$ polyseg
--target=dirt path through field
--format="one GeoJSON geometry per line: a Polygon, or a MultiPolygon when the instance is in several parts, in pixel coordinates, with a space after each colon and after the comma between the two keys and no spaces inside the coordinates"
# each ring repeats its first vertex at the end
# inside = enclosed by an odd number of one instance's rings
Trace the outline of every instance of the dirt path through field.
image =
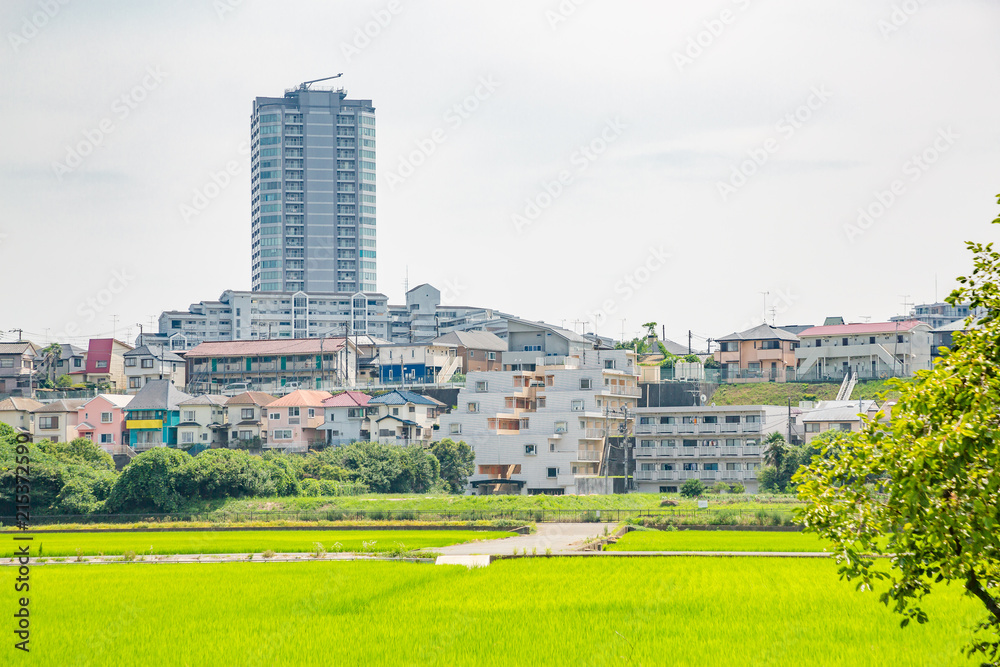
{"type": "Polygon", "coordinates": [[[599,539],[613,532],[616,528],[615,524],[607,523],[538,523],[536,533],[497,540],[477,542],[427,549],[443,555],[512,555],[516,549],[521,554],[526,548],[528,553],[544,554],[550,549],[553,554],[576,552],[582,547],[588,538],[599,539]]]}

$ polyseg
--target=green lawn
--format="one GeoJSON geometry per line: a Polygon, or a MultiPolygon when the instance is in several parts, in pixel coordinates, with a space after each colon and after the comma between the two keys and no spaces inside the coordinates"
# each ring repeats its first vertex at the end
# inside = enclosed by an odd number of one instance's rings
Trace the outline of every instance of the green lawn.
{"type": "Polygon", "coordinates": [[[132,550],[139,555],[242,553],[272,551],[279,552],[311,552],[316,542],[321,543],[327,551],[364,551],[371,552],[395,550],[401,545],[410,550],[451,545],[473,541],[510,537],[513,533],[452,530],[445,531],[425,530],[395,530],[373,531],[358,530],[314,531],[306,530],[280,531],[247,531],[138,532],[56,533],[37,534],[31,544],[31,554],[37,556],[41,548],[43,557],[75,556],[79,548],[83,555],[120,555],[132,550]]]}
{"type": "MultiPolygon", "coordinates": [[[[959,653],[982,609],[952,587],[927,599],[928,623],[900,629],[899,619],[878,603],[876,594],[855,592],[853,584],[838,581],[832,561],[779,559],[634,559],[506,559],[484,569],[391,562],[335,562],[169,565],[129,564],[98,566],[45,565],[31,570],[31,664],[40,665],[528,665],[723,665],[926,666],[971,665],[959,653]]],[[[6,594],[0,603],[0,613],[10,619],[16,596],[6,594]]]]}
{"type": "Polygon", "coordinates": [[[770,552],[779,551],[794,552],[825,552],[830,545],[812,533],[790,532],[709,530],[705,531],[687,530],[676,531],[633,531],[625,535],[615,544],[607,546],[609,551],[743,551],[770,552]]]}

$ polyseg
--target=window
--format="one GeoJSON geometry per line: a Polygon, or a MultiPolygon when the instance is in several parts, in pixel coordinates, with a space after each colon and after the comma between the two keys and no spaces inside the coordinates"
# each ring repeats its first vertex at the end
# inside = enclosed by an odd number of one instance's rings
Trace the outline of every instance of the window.
{"type": "Polygon", "coordinates": [[[676,418],[671,416],[663,416],[659,418],[659,424],[676,424],[676,418]]]}
{"type": "Polygon", "coordinates": [[[706,463],[704,464],[703,465],[703,470],[710,471],[717,471],[718,469],[718,463],[706,463]]]}
{"type": "Polygon", "coordinates": [[[449,430],[450,434],[461,434],[461,423],[452,423],[449,430]]]}
{"type": "Polygon", "coordinates": [[[113,434],[105,433],[100,435],[100,444],[113,444],[114,440],[113,439],[113,434]]]}
{"type": "Polygon", "coordinates": [[[141,367],[144,368],[153,368],[153,359],[149,358],[143,358],[141,361],[141,367]]]}
{"type": "Polygon", "coordinates": [[[659,486],[659,493],[677,493],[677,486],[659,486]]]}
{"type": "Polygon", "coordinates": [[[740,464],[735,462],[730,462],[725,464],[726,466],[726,470],[731,471],[735,471],[740,469],[740,464]]]}
{"type": "Polygon", "coordinates": [[[744,443],[748,447],[755,447],[759,445],[759,441],[755,439],[749,439],[744,443]]]}
{"type": "Polygon", "coordinates": [[[589,378],[585,378],[580,380],[580,390],[588,390],[592,389],[592,380],[589,378]]]}
{"type": "Polygon", "coordinates": [[[806,433],[816,433],[820,432],[820,423],[805,423],[804,425],[806,433]]]}
{"type": "Polygon", "coordinates": [[[399,408],[398,407],[394,407],[393,409],[392,407],[392,413],[394,416],[398,416],[399,412],[399,408]]]}
{"type": "Polygon", "coordinates": [[[288,416],[291,417],[296,417],[300,416],[300,408],[298,407],[292,407],[288,408],[288,416]]]}
{"type": "Polygon", "coordinates": [[[674,469],[674,464],[672,463],[662,463],[660,466],[660,470],[663,471],[673,471],[674,469]]]}
{"type": "Polygon", "coordinates": [[[781,348],[780,341],[774,340],[766,340],[762,341],[760,349],[769,350],[775,350],[781,348]]]}
{"type": "Polygon", "coordinates": [[[269,419],[274,420],[280,420],[281,416],[280,413],[275,412],[273,413],[269,413],[269,419]]]}
{"type": "Polygon", "coordinates": [[[584,411],[584,400],[572,400],[571,403],[571,411],[584,411]]]}
{"type": "Polygon", "coordinates": [[[479,413],[479,402],[469,402],[467,405],[467,413],[479,413]]]}
{"type": "Polygon", "coordinates": [[[241,430],[239,433],[239,439],[244,440],[251,440],[253,436],[252,435],[252,431],[248,430],[241,430]]]}
{"type": "Polygon", "coordinates": [[[740,444],[740,440],[738,439],[726,439],[725,443],[727,447],[738,447],[740,444]]]}
{"type": "Polygon", "coordinates": [[[488,382],[484,381],[477,381],[475,384],[475,391],[478,393],[484,393],[488,391],[488,382]]]}
{"type": "Polygon", "coordinates": [[[181,421],[187,422],[191,422],[195,421],[195,412],[192,410],[184,410],[183,413],[183,420],[181,421]]]}
{"type": "Polygon", "coordinates": [[[127,357],[124,361],[124,365],[127,367],[134,367],[137,365],[136,362],[136,357],[127,357]]]}
{"type": "Polygon", "coordinates": [[[486,354],[488,362],[489,361],[495,361],[496,359],[496,353],[494,352],[487,352],[486,354]]]}
{"type": "Polygon", "coordinates": [[[694,416],[682,416],[682,424],[698,424],[698,417],[694,416]]]}
{"type": "Polygon", "coordinates": [[[607,369],[615,369],[615,361],[616,360],[610,359],[604,361],[604,368],[607,369]]]}
{"type": "Polygon", "coordinates": [[[746,465],[746,469],[749,470],[757,470],[759,467],[759,463],[747,463],[746,465]]]}
{"type": "Polygon", "coordinates": [[[651,440],[641,440],[640,443],[640,447],[643,448],[652,448],[656,445],[655,441],[651,440]]]}
{"type": "Polygon", "coordinates": [[[649,463],[644,463],[640,464],[640,470],[645,471],[651,471],[655,470],[655,464],[649,463]]]}
{"type": "Polygon", "coordinates": [[[108,366],[108,361],[106,360],[98,360],[96,363],[96,367],[99,368],[107,368],[108,366]]]}
{"type": "Polygon", "coordinates": [[[553,467],[549,467],[548,469],[547,467],[547,477],[550,478],[556,478],[558,475],[558,468],[553,467]]]}
{"type": "Polygon", "coordinates": [[[745,422],[749,424],[752,423],[760,423],[760,419],[759,415],[746,415],[745,420],[745,422]]]}
{"type": "Polygon", "coordinates": [[[702,420],[704,424],[717,424],[718,422],[718,417],[716,416],[705,416],[702,420]]]}
{"type": "Polygon", "coordinates": [[[683,470],[688,471],[697,471],[698,469],[698,464],[696,463],[684,463],[683,466],[683,470]]]}
{"type": "Polygon", "coordinates": [[[662,440],[660,444],[661,447],[666,447],[671,448],[676,447],[676,440],[672,439],[667,439],[669,440],[662,440]]]}
{"type": "Polygon", "coordinates": [[[417,411],[416,410],[415,406],[409,406],[408,408],[408,412],[412,414],[413,414],[417,411]]]}
{"type": "Polygon", "coordinates": [[[876,342],[876,338],[875,336],[871,336],[870,338],[869,336],[869,344],[875,344],[876,342]]]}
{"type": "MultiPolygon", "coordinates": [[[[364,408],[348,408],[348,418],[351,419],[364,418],[364,408]]],[[[334,415],[330,413],[328,421],[334,421],[334,415]]]]}
{"type": "Polygon", "coordinates": [[[697,445],[697,440],[691,439],[686,439],[682,441],[683,448],[684,447],[696,447],[697,445]]]}
{"type": "Polygon", "coordinates": [[[554,423],[554,432],[558,434],[563,433],[567,433],[568,429],[567,422],[563,421],[559,421],[554,423]]]}
{"type": "Polygon", "coordinates": [[[532,456],[537,454],[537,449],[535,444],[528,444],[524,445],[524,455],[532,455],[532,456]]]}
{"type": "Polygon", "coordinates": [[[308,408],[307,413],[308,414],[308,418],[312,418],[315,417],[315,409],[313,408],[308,408]]]}
{"type": "Polygon", "coordinates": [[[194,433],[188,431],[181,434],[181,444],[194,444],[194,433]]]}
{"type": "Polygon", "coordinates": [[[0,367],[7,368],[13,368],[14,364],[13,357],[8,359],[0,359],[0,367]]]}
{"type": "Polygon", "coordinates": [[[842,338],[842,346],[848,346],[849,344],[849,340],[847,337],[843,337],[845,338],[842,338]]]}
{"type": "Polygon", "coordinates": [[[74,368],[81,368],[82,366],[82,359],[78,358],[74,358],[74,365],[73,363],[74,368]]]}
{"type": "Polygon", "coordinates": [[[44,429],[55,429],[59,428],[59,416],[50,416],[48,417],[39,417],[39,428],[44,429]]]}
{"type": "Polygon", "coordinates": [[[255,418],[255,412],[254,408],[241,408],[241,420],[251,420],[255,418]]]}
{"type": "Polygon", "coordinates": [[[832,425],[836,430],[845,431],[852,431],[852,423],[837,423],[832,425]]]}
{"type": "Polygon", "coordinates": [[[112,423],[113,419],[113,412],[101,412],[101,423],[105,424],[112,423]]]}
{"type": "Polygon", "coordinates": [[[725,418],[725,423],[730,424],[738,424],[742,421],[739,415],[727,415],[725,418]]]}
{"type": "Polygon", "coordinates": [[[897,335],[897,343],[904,343],[904,336],[902,335],[897,335]]]}
{"type": "Polygon", "coordinates": [[[272,436],[274,440],[287,440],[291,439],[292,435],[292,429],[280,429],[272,431],[272,436]]]}

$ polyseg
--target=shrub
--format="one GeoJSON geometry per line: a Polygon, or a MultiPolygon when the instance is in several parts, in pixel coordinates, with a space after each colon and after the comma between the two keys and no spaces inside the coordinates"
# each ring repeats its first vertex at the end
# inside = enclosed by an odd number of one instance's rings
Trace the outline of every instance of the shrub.
{"type": "Polygon", "coordinates": [[[688,479],[682,486],[680,490],[681,495],[691,498],[703,495],[706,489],[705,485],[699,479],[688,479]]]}
{"type": "Polygon", "coordinates": [[[306,479],[302,481],[300,494],[303,496],[312,497],[316,497],[320,496],[321,489],[320,482],[315,479],[306,479]]]}
{"type": "Polygon", "coordinates": [[[595,523],[600,520],[595,510],[590,510],[584,513],[582,520],[587,523],[595,523]]]}

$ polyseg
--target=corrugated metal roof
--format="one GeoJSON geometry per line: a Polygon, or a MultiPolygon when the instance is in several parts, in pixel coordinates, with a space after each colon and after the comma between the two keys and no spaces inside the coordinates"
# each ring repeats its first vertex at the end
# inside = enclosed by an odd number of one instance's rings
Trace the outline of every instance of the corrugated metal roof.
{"type": "Polygon", "coordinates": [[[387,394],[369,399],[369,405],[405,405],[410,403],[420,405],[439,405],[439,403],[428,398],[410,391],[400,390],[395,390],[387,394]]]}
{"type": "Polygon", "coordinates": [[[361,392],[347,391],[325,400],[322,404],[326,407],[358,407],[365,406],[369,403],[371,396],[361,392]]]}
{"type": "Polygon", "coordinates": [[[186,353],[186,358],[207,357],[277,355],[312,354],[329,353],[338,352],[345,344],[345,340],[341,338],[310,338],[306,339],[286,339],[226,341],[203,342],[186,353]]]}
{"type": "Polygon", "coordinates": [[[929,326],[917,319],[897,322],[862,323],[813,327],[802,332],[799,336],[803,338],[810,337],[815,337],[849,335],[877,333],[892,333],[909,331],[919,326],[929,326]]]}
{"type": "Polygon", "coordinates": [[[507,351],[507,342],[490,332],[478,331],[455,331],[443,335],[433,340],[432,344],[450,344],[459,345],[474,350],[503,351],[507,351]]]}
{"type": "Polygon", "coordinates": [[[86,399],[60,399],[47,404],[33,410],[32,413],[47,413],[70,412],[76,412],[78,408],[86,402],[86,399]]]}

